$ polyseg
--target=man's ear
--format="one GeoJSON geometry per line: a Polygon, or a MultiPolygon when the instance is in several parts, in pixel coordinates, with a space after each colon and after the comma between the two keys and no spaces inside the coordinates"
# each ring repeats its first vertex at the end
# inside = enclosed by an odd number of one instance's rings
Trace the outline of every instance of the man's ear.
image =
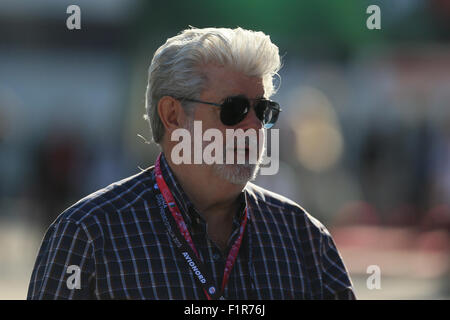
{"type": "Polygon", "coordinates": [[[185,120],[185,114],[182,106],[179,100],[169,96],[163,96],[158,103],[158,113],[161,120],[165,128],[166,134],[167,132],[169,137],[175,129],[181,128],[185,120]]]}

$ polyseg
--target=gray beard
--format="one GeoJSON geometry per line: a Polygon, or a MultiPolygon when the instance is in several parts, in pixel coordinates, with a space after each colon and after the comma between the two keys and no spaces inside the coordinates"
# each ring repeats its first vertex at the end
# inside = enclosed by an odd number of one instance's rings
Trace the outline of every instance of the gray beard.
{"type": "MultiPolygon", "coordinates": [[[[252,164],[248,163],[244,164],[226,164],[225,159],[225,151],[224,154],[224,159],[223,164],[219,164],[215,163],[211,164],[214,172],[217,176],[233,184],[242,185],[248,184],[246,182],[252,181],[256,178],[263,160],[263,155],[266,147],[263,142],[261,152],[259,156],[256,164],[252,164]]],[[[193,138],[194,132],[193,118],[189,117],[184,128],[188,130],[193,138]]],[[[208,143],[204,141],[203,144],[203,150],[208,143]]],[[[192,148],[194,147],[192,141],[192,148]]]]}
{"type": "Polygon", "coordinates": [[[233,184],[241,185],[245,185],[246,183],[255,179],[259,170],[259,163],[255,164],[213,164],[213,169],[216,174],[221,178],[233,184]]]}

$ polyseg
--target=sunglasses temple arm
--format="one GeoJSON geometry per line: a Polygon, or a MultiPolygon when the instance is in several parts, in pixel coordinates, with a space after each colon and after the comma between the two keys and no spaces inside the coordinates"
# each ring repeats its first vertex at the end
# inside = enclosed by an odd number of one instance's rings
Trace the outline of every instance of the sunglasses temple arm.
{"type": "Polygon", "coordinates": [[[183,100],[192,102],[205,104],[214,106],[218,107],[222,107],[220,106],[222,105],[214,103],[210,102],[200,101],[202,100],[190,99],[183,99],[183,100]]]}

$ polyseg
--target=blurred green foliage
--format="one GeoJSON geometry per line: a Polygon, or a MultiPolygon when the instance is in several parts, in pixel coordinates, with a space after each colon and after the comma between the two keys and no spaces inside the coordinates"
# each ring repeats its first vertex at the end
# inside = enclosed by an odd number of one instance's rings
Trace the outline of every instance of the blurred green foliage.
{"type": "Polygon", "coordinates": [[[351,52],[361,46],[400,41],[411,41],[429,39],[439,26],[433,26],[433,20],[426,2],[420,3],[414,1],[407,5],[407,10],[400,8],[395,9],[394,2],[389,1],[349,0],[319,0],[311,1],[289,0],[247,0],[209,1],[205,0],[185,1],[165,0],[167,1],[145,1],[133,29],[133,34],[139,42],[147,43],[153,40],[165,39],[176,34],[190,25],[196,27],[240,27],[262,31],[271,36],[272,40],[282,48],[292,53],[315,55],[319,50],[322,55],[328,50],[332,53],[351,52]],[[377,4],[381,8],[382,30],[368,30],[365,25],[369,15],[365,11],[370,4],[377,4]]]}

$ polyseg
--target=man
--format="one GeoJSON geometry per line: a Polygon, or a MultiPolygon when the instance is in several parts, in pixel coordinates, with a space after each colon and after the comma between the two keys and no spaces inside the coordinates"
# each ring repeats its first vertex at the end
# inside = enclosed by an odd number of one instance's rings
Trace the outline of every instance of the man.
{"type": "Polygon", "coordinates": [[[48,230],[42,244],[31,279],[28,295],[31,299],[354,299],[353,288],[345,267],[330,235],[323,225],[290,200],[250,183],[257,173],[261,158],[264,136],[258,136],[256,144],[260,146],[256,163],[249,163],[250,144],[232,149],[234,161],[239,153],[245,157],[244,164],[230,163],[196,164],[175,162],[174,149],[178,142],[171,138],[182,129],[192,132],[194,121],[200,121],[203,130],[214,129],[225,134],[226,130],[259,131],[274,125],[280,111],[278,104],[268,99],[273,92],[272,78],[280,68],[279,50],[264,33],[240,29],[191,28],[170,39],[156,51],[150,67],[146,101],[147,117],[151,126],[154,140],[163,149],[154,166],[84,198],[61,214],[48,230]]]}

